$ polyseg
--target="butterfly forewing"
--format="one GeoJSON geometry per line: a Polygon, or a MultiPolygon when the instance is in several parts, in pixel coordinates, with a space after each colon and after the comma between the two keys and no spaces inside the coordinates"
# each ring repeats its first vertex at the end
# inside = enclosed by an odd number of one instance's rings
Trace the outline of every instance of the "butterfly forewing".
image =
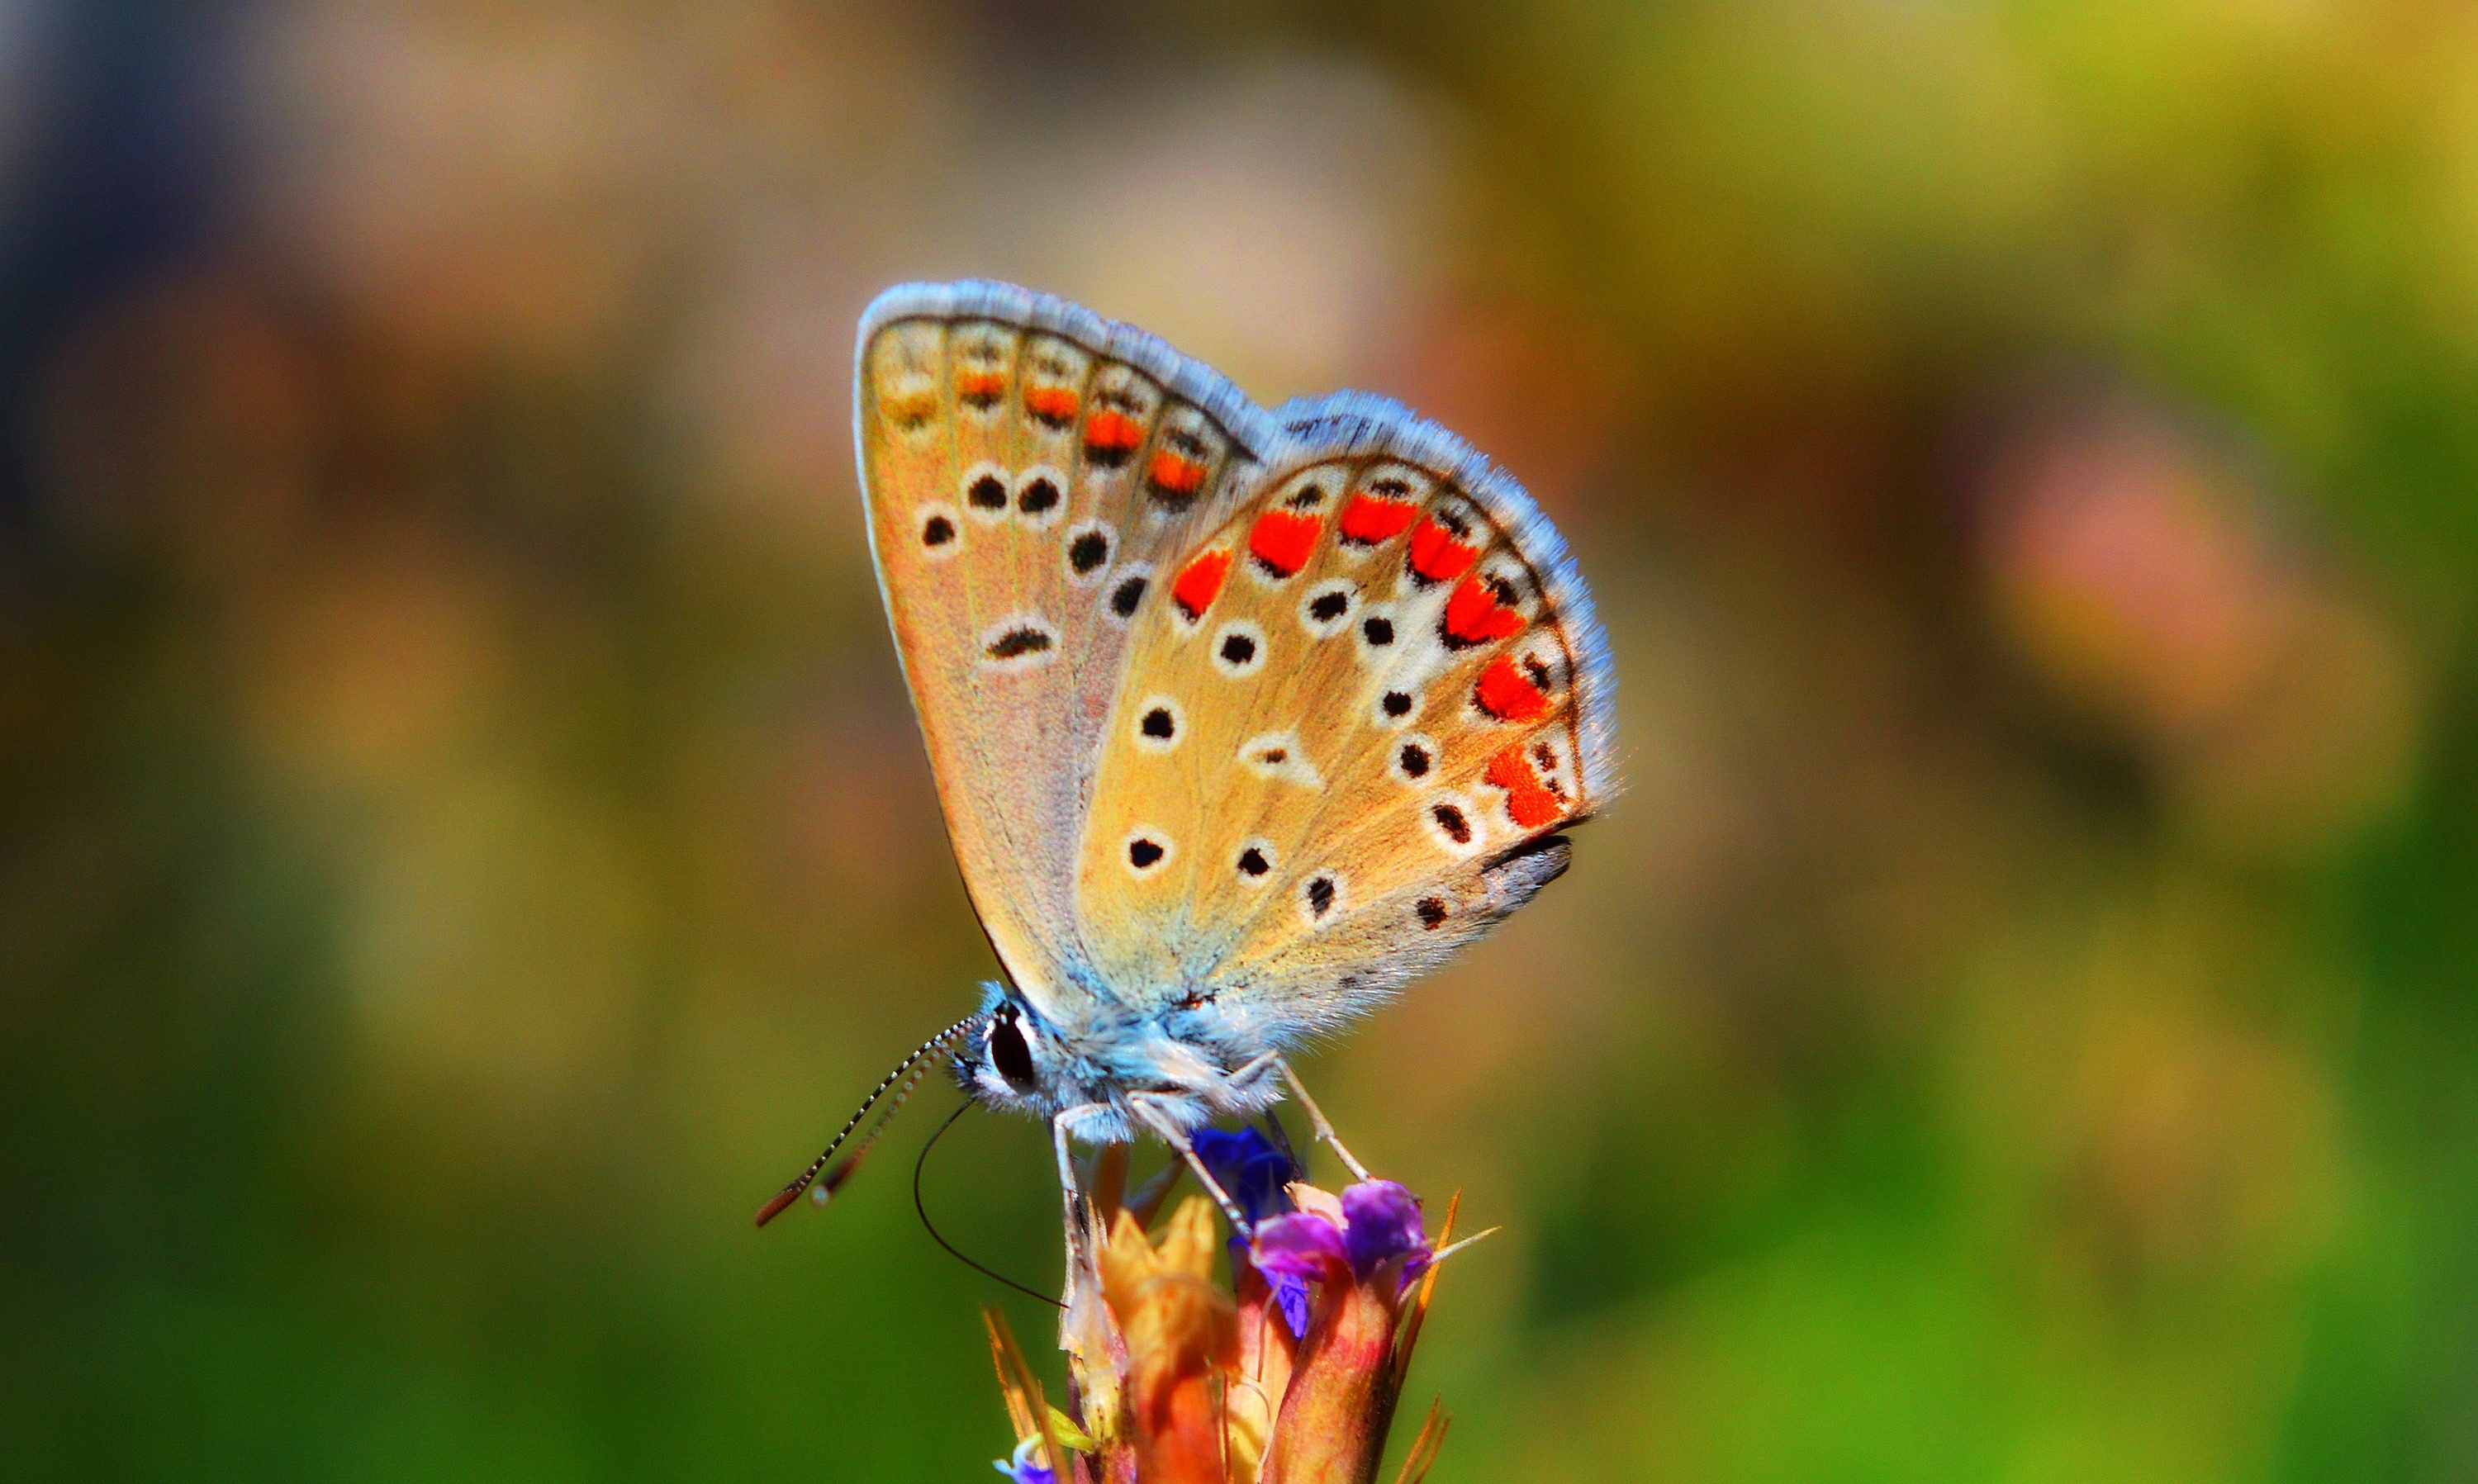
{"type": "Polygon", "coordinates": [[[1261,441],[1271,425],[1226,383],[1151,340],[1062,303],[997,286],[911,287],[884,295],[863,322],[856,417],[872,542],[886,601],[965,880],[994,945],[1021,989],[1052,1015],[1072,1016],[1075,994],[1104,994],[1075,912],[1075,862],[1101,729],[1115,699],[1126,649],[1166,557],[1221,517],[1254,465],[1227,423],[1245,413],[1261,441]]]}

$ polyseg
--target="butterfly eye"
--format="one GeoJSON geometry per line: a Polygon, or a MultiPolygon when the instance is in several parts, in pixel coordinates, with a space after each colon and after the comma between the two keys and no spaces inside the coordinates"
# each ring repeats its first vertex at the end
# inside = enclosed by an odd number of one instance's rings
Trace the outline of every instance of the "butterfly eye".
{"type": "Polygon", "coordinates": [[[992,1065],[1010,1085],[1027,1091],[1037,1079],[1028,1043],[1018,1024],[1018,1013],[1012,1004],[1002,1005],[994,1020],[986,1042],[992,1065]]]}

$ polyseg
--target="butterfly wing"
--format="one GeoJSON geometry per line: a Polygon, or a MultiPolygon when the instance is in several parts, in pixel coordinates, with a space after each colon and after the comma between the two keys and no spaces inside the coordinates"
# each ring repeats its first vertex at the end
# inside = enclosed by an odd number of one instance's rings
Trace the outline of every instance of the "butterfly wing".
{"type": "Polygon", "coordinates": [[[1135,614],[1122,685],[1103,732],[1076,875],[1076,904],[1095,967],[1127,997],[1215,1006],[1218,1017],[1273,1045],[1340,1022],[1500,920],[1563,869],[1568,846],[1556,830],[1589,816],[1612,792],[1613,669],[1586,589],[1555,530],[1519,487],[1451,434],[1378,397],[1347,393],[1279,410],[1284,442],[1251,488],[1166,566],[1135,614]]]}
{"type": "Polygon", "coordinates": [[[1108,994],[1074,921],[1075,853],[1128,642],[1170,557],[1226,522],[1280,427],[1226,380],[1150,337],[1062,301],[999,284],[907,285],[881,295],[863,317],[857,348],[855,424],[873,561],[966,885],[994,947],[1022,993],[1053,1019],[1073,1014],[1072,993],[1108,994]]]}

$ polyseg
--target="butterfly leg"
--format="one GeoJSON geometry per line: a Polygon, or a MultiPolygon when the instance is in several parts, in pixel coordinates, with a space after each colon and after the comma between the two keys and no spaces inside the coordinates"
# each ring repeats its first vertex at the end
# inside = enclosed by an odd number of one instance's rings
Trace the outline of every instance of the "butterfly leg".
{"type": "Polygon", "coordinates": [[[1133,1112],[1179,1154],[1203,1188],[1221,1208],[1237,1233],[1248,1234],[1252,1229],[1244,1213],[1210,1172],[1196,1152],[1192,1143],[1178,1123],[1156,1106],[1151,1094],[1133,1093],[1126,1095],[1127,1104],[1133,1112]]]}
{"type": "Polygon", "coordinates": [[[1327,1144],[1357,1181],[1365,1182],[1371,1178],[1369,1172],[1339,1140],[1333,1128],[1296,1072],[1279,1053],[1269,1052],[1241,1067],[1233,1075],[1233,1081],[1255,1074],[1267,1064],[1281,1074],[1293,1094],[1311,1122],[1314,1138],[1327,1144]]]}
{"type": "Polygon", "coordinates": [[[1078,1274],[1085,1270],[1084,1252],[1086,1230],[1083,1208],[1084,1197],[1079,1186],[1073,1155],[1069,1120],[1079,1109],[1072,1109],[1051,1118],[1051,1125],[1064,1208],[1064,1227],[1066,1245],[1066,1264],[1071,1304],[1075,1295],[1073,1291],[1078,1274]]]}

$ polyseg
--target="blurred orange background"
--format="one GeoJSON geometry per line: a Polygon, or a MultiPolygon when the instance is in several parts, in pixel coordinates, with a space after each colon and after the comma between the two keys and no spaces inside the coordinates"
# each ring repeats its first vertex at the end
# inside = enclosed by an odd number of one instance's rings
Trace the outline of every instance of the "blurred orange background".
{"type": "MultiPolygon", "coordinates": [[[[960,893],[869,571],[848,437],[852,325],[873,292],[902,279],[1002,276],[1143,324],[1272,401],[1355,385],[1454,425],[1526,482],[1571,538],[1616,641],[1627,793],[1536,906],[1306,1069],[1358,1151],[1504,1232],[1450,1273],[1412,1384],[1457,1414],[1437,1480],[2463,1480],[2478,1474],[2478,16],[2430,0],[1772,0],[1498,4],[453,0],[0,1],[0,1456],[23,1478],[979,1478],[1009,1443],[974,1311],[995,1297],[1033,1335],[1049,1321],[937,1252],[908,1211],[901,1165],[954,1094],[936,1085],[848,1198],[755,1235],[746,1220],[903,1049],[966,1010],[993,966],[960,893]]],[[[1042,1129],[969,1119],[927,1167],[927,1200],[959,1245],[1038,1286],[1055,1277],[1055,1199],[1042,1129]]]]}

